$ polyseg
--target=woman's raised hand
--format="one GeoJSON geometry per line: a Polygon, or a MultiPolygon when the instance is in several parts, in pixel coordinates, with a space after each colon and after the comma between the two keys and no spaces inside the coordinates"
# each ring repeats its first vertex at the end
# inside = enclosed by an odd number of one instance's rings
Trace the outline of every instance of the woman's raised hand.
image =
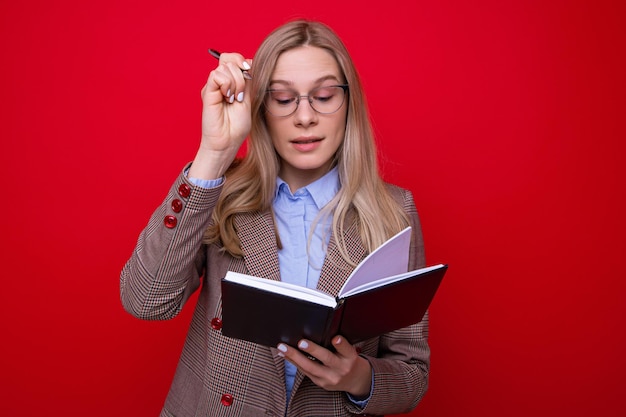
{"type": "Polygon", "coordinates": [[[250,69],[251,60],[245,60],[241,54],[235,53],[222,53],[219,59],[219,65],[209,75],[207,82],[201,92],[203,104],[202,117],[202,134],[200,146],[189,172],[190,177],[206,179],[215,179],[222,176],[235,157],[241,145],[249,133],[251,126],[251,101],[248,93],[249,89],[249,83],[242,72],[250,69]]]}

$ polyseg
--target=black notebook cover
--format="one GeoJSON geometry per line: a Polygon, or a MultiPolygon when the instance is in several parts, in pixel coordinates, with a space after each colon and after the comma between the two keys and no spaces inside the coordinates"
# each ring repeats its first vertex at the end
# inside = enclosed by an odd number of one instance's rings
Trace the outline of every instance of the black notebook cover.
{"type": "Polygon", "coordinates": [[[417,323],[422,319],[432,300],[447,269],[447,265],[442,265],[423,274],[408,274],[408,278],[363,292],[339,299],[335,308],[330,307],[228,281],[222,279],[222,333],[227,336],[241,339],[273,347],[282,342],[295,347],[299,340],[305,338],[326,347],[330,346],[330,339],[338,334],[343,335],[351,344],[417,323]]]}
{"type": "Polygon", "coordinates": [[[346,297],[344,303],[344,311],[339,331],[351,344],[420,322],[431,303],[447,270],[447,264],[442,266],[427,273],[379,287],[372,290],[346,297]]]}

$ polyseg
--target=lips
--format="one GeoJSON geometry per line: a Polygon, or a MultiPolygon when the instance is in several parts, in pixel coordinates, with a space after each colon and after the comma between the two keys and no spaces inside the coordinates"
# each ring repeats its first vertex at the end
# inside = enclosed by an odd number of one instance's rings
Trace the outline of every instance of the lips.
{"type": "Polygon", "coordinates": [[[320,144],[323,138],[315,137],[300,137],[290,141],[295,149],[301,152],[308,152],[316,149],[320,144]]]}
{"type": "Polygon", "coordinates": [[[320,141],[323,139],[316,137],[300,137],[302,138],[293,139],[291,142],[291,143],[296,144],[307,144],[320,141]]]}

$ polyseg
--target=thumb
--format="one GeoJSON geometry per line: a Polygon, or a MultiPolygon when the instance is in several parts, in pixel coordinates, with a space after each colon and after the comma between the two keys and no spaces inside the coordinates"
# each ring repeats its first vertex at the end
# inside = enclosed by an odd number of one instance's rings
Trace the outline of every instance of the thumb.
{"type": "Polygon", "coordinates": [[[347,357],[352,356],[358,354],[357,349],[352,345],[342,336],[338,335],[333,338],[332,344],[336,351],[339,356],[347,357]]]}

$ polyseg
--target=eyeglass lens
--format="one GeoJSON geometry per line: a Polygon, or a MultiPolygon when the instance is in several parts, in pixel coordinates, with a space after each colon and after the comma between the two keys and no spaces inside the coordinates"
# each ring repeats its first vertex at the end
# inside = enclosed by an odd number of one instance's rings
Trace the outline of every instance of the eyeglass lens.
{"type": "Polygon", "coordinates": [[[323,86],[313,90],[307,95],[300,96],[292,90],[267,90],[265,101],[266,109],[275,116],[287,116],[295,112],[302,99],[306,98],[315,111],[322,114],[330,114],[338,111],[344,102],[345,94],[345,86],[323,86]]]}

